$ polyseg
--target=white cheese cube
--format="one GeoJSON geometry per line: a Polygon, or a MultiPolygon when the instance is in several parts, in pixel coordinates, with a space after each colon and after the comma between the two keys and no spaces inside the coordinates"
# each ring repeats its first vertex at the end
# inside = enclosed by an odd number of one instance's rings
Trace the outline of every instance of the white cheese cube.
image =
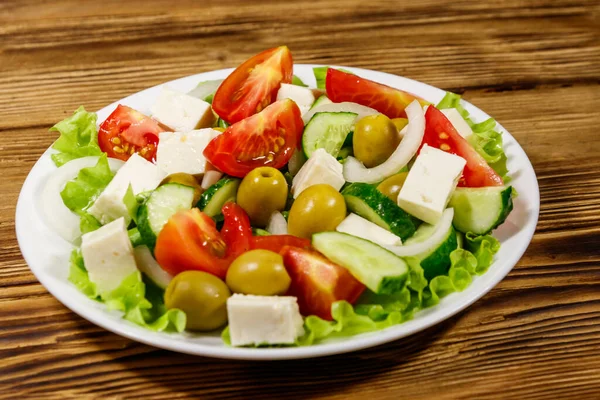
{"type": "Polygon", "coordinates": [[[401,238],[381,227],[351,212],[335,229],[339,232],[345,233],[368,240],[383,247],[384,246],[397,246],[402,245],[401,238]]]}
{"type": "Polygon", "coordinates": [[[84,234],[82,238],[81,250],[85,267],[89,275],[90,281],[94,283],[100,294],[106,294],[117,288],[125,278],[137,271],[132,245],[128,235],[125,220],[120,218],[94,231],[84,234]]]}
{"type": "Polygon", "coordinates": [[[231,342],[232,346],[240,346],[264,344],[293,344],[297,338],[304,334],[303,321],[299,311],[296,297],[286,296],[259,296],[235,294],[227,300],[227,309],[231,342]]]}
{"type": "Polygon", "coordinates": [[[440,110],[448,119],[459,134],[464,138],[466,138],[473,134],[473,132],[471,128],[468,124],[460,114],[456,108],[450,108],[448,109],[444,109],[440,110]]]}
{"type": "Polygon", "coordinates": [[[87,211],[99,221],[103,224],[113,221],[123,216],[127,222],[130,220],[129,212],[123,200],[131,183],[131,185],[134,196],[142,192],[155,189],[166,175],[162,170],[136,153],[134,153],[122,167],[117,172],[111,181],[89,209],[87,211]]]}
{"type": "Polygon", "coordinates": [[[200,99],[187,94],[176,91],[164,85],[157,100],[151,108],[152,117],[175,131],[186,132],[199,128],[210,127],[214,121],[215,118],[210,104],[200,99]]]}
{"type": "Polygon", "coordinates": [[[435,225],[441,217],[450,197],[460,178],[466,162],[463,158],[427,145],[424,145],[411,168],[398,196],[398,205],[408,213],[430,224],[435,225]]]}
{"type": "Polygon", "coordinates": [[[316,150],[302,167],[292,181],[292,193],[294,198],[298,197],[300,193],[310,186],[318,184],[328,184],[339,191],[345,182],[343,175],[343,167],[334,157],[321,148],[316,150]]]}
{"type": "Polygon", "coordinates": [[[276,97],[277,101],[285,99],[290,99],[296,103],[300,109],[301,114],[305,114],[311,107],[315,100],[315,98],[312,89],[309,88],[291,84],[282,83],[276,97]]]}
{"type": "Polygon", "coordinates": [[[200,174],[205,172],[206,162],[203,152],[208,143],[217,136],[220,132],[210,128],[204,128],[206,129],[194,130],[187,133],[175,132],[163,132],[159,134],[159,142],[157,150],[157,166],[168,174],[181,172],[191,174],[200,174]]]}

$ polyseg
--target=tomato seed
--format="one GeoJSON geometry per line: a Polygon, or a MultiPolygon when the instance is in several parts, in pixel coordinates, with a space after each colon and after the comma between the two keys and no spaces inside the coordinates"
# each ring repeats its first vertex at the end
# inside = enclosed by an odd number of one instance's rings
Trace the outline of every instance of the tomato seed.
{"type": "Polygon", "coordinates": [[[121,147],[115,146],[114,145],[113,150],[114,152],[120,154],[126,153],[125,152],[121,147]]]}
{"type": "Polygon", "coordinates": [[[448,151],[452,148],[447,144],[444,143],[440,145],[440,149],[446,151],[448,151]]]}
{"type": "Polygon", "coordinates": [[[114,137],[109,141],[115,145],[120,145],[121,143],[121,141],[119,137],[114,137]]]}
{"type": "Polygon", "coordinates": [[[443,132],[439,134],[439,138],[443,140],[448,139],[449,137],[447,133],[443,132]]]}

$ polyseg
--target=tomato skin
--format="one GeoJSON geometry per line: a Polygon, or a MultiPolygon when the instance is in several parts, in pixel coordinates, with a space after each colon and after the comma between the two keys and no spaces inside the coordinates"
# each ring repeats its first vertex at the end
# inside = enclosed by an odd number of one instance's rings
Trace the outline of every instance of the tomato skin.
{"type": "Polygon", "coordinates": [[[251,249],[260,249],[269,250],[278,253],[280,253],[283,248],[287,246],[293,246],[297,248],[307,249],[311,249],[311,242],[309,239],[305,239],[291,235],[271,235],[267,236],[253,236],[250,243],[251,249]]]}
{"type": "Polygon", "coordinates": [[[433,106],[429,106],[425,114],[426,124],[423,143],[428,145],[457,155],[464,158],[466,162],[461,179],[459,181],[458,186],[469,187],[501,186],[504,184],[502,178],[489,166],[485,160],[456,130],[452,124],[443,113],[433,106]]]}
{"type": "Polygon", "coordinates": [[[405,109],[412,101],[417,100],[423,105],[430,104],[410,93],[351,74],[331,68],[329,68],[326,77],[326,92],[328,97],[335,103],[342,102],[352,102],[373,108],[390,118],[406,117],[405,109]]]}
{"type": "Polygon", "coordinates": [[[326,320],[332,320],[331,307],[334,302],[344,300],[352,304],[356,301],[365,289],[364,285],[354,278],[347,269],[332,262],[316,251],[287,246],[281,252],[284,260],[284,264],[291,278],[292,283],[287,295],[297,296],[301,315],[316,315],[326,320]]]}
{"type": "Polygon", "coordinates": [[[290,98],[273,103],[259,113],[245,119],[230,126],[207,145],[203,153],[209,162],[219,170],[229,175],[242,178],[255,168],[267,166],[279,169],[287,163],[293,154],[298,138],[302,133],[304,126],[298,106],[290,98]]]}
{"type": "Polygon", "coordinates": [[[224,80],[215,93],[212,104],[214,110],[221,118],[230,123],[235,123],[259,112],[274,101],[281,83],[291,83],[293,74],[293,61],[291,52],[286,46],[282,46],[264,51],[250,58],[239,66],[224,80]]]}
{"type": "Polygon", "coordinates": [[[222,207],[222,211],[224,218],[224,224],[221,230],[221,235],[227,247],[226,256],[231,262],[240,255],[246,251],[250,250],[251,246],[252,230],[249,218],[245,211],[237,204],[232,202],[228,202],[222,207]]]}
{"type": "Polygon", "coordinates": [[[149,161],[154,161],[156,157],[156,151],[158,143],[158,133],[170,130],[160,125],[157,121],[131,108],[123,105],[119,105],[99,127],[98,138],[98,142],[101,150],[107,153],[109,157],[116,158],[126,161],[135,151],[149,161]]]}
{"type": "Polygon", "coordinates": [[[226,258],[226,244],[217,230],[214,220],[196,208],[178,212],[169,219],[158,235],[154,252],[157,261],[163,269],[173,275],[188,270],[195,270],[207,272],[223,279],[225,278],[229,262],[226,258]]]}

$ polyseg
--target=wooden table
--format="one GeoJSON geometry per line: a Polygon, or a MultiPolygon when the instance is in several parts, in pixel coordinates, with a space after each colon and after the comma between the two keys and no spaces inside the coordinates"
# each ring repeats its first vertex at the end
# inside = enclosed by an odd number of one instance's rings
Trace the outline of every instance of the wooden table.
{"type": "Polygon", "coordinates": [[[238,398],[279,399],[299,398],[522,399],[600,399],[600,31],[600,5],[599,1],[541,0],[452,1],[428,0],[409,2],[349,0],[303,1],[235,1],[225,0],[142,2],[108,0],[84,2],[57,0],[51,2],[7,0],[0,2],[0,305],[0,398],[238,398]],[[18,192],[31,166],[56,137],[46,130],[82,104],[93,111],[134,92],[178,77],[236,65],[251,55],[284,42],[292,49],[296,62],[338,64],[382,70],[457,92],[498,119],[517,139],[528,154],[538,174],[542,201],[538,229],[528,251],[507,278],[470,309],[427,331],[374,349],[314,360],[263,363],[227,361],[183,355],[148,347],[104,331],[64,308],[37,282],[22,258],[15,236],[14,215],[18,192]]]}

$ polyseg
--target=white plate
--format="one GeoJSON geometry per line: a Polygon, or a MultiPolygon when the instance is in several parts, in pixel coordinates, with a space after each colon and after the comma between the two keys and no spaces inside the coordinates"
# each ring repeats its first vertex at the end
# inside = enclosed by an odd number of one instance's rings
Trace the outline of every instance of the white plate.
{"type": "MultiPolygon", "coordinates": [[[[44,183],[56,168],[49,157],[50,150],[46,151],[35,164],[23,185],[18,201],[16,213],[16,228],[18,241],[22,252],[31,270],[48,291],[67,307],[89,321],[115,333],[152,346],[185,353],[220,358],[265,360],[307,358],[348,352],[378,345],[404,337],[427,328],[448,318],[462,310],[483,296],[505,277],[522,256],[530,242],[536,226],[539,212],[539,193],[537,180],[531,164],[525,153],[513,137],[502,128],[510,173],[513,178],[512,184],[520,195],[515,199],[514,210],[508,219],[494,234],[503,243],[494,263],[486,274],[476,277],[465,291],[447,296],[437,306],[418,313],[413,320],[384,330],[343,339],[337,339],[308,347],[286,348],[263,348],[257,349],[224,347],[217,333],[211,335],[173,334],[151,332],[122,319],[119,313],[107,311],[103,305],[89,299],[78,291],[67,281],[69,256],[72,246],[47,227],[35,201],[42,189],[44,183]]],[[[414,93],[433,103],[437,103],[444,96],[444,91],[416,81],[380,72],[356,68],[344,67],[363,77],[414,93]]],[[[103,121],[114,109],[118,103],[127,105],[147,114],[161,88],[157,86],[127,97],[104,108],[98,112],[98,121],[103,121]]],[[[225,78],[233,69],[226,69],[191,76],[168,82],[171,87],[186,92],[202,81],[225,78]]],[[[312,88],[316,85],[311,69],[317,65],[295,65],[294,73],[312,88]]],[[[466,108],[477,122],[489,118],[486,113],[467,103],[466,108]]]]}

